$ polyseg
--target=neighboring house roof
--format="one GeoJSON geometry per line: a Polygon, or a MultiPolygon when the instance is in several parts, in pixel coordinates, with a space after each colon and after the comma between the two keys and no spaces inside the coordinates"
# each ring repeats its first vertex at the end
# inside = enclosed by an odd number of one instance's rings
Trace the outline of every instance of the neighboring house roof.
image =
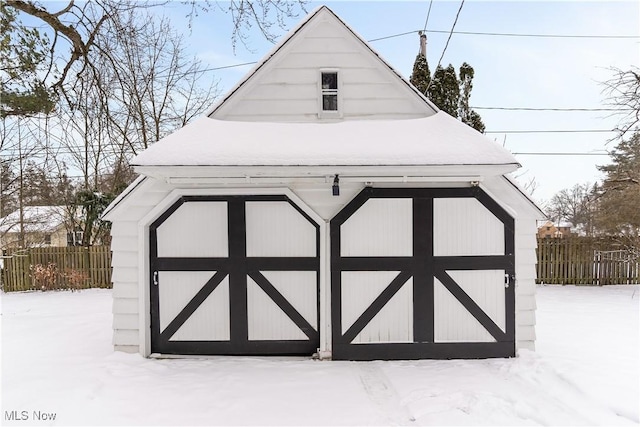
{"type": "Polygon", "coordinates": [[[432,116],[421,119],[349,121],[328,124],[308,123],[282,123],[222,121],[204,117],[197,120],[157,142],[132,160],[132,164],[138,166],[277,166],[344,165],[381,166],[511,165],[513,171],[520,165],[510,152],[473,129],[443,112],[439,112],[432,116]]]}
{"type": "MultiPolygon", "coordinates": [[[[24,232],[29,233],[40,232],[45,233],[54,231],[62,225],[68,217],[68,214],[65,206],[28,206],[23,208],[23,216],[24,232]]],[[[20,211],[17,210],[0,219],[0,233],[4,234],[14,232],[20,232],[20,211]]]]}

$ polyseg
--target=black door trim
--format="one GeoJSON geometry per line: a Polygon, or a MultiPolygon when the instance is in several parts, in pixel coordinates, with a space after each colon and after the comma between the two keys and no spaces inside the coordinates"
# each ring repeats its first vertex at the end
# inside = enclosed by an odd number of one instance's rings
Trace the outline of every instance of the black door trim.
{"type": "Polygon", "coordinates": [[[478,187],[464,188],[365,188],[330,221],[331,252],[332,355],[333,359],[346,360],[456,358],[515,357],[515,295],[513,281],[515,276],[514,235],[514,219],[496,202],[478,187]],[[413,256],[367,257],[341,257],[341,226],[371,198],[410,198],[413,204],[413,256]],[[434,256],[433,243],[433,212],[434,200],[440,198],[475,198],[504,225],[504,254],[480,256],[434,256]],[[413,343],[364,343],[352,344],[353,340],[409,278],[413,278],[413,343]],[[434,288],[435,278],[439,280],[443,285],[488,332],[497,342],[448,343],[434,342],[434,288]],[[456,270],[504,270],[510,279],[505,291],[506,328],[505,332],[470,298],[447,272],[456,270]],[[400,271],[397,276],[346,331],[342,333],[342,309],[341,274],[345,271],[400,271]]]}
{"type": "Polygon", "coordinates": [[[316,324],[320,327],[319,293],[320,271],[320,226],[305,212],[285,195],[187,196],[180,198],[156,219],[149,227],[150,255],[151,352],[165,354],[234,355],[312,355],[319,346],[319,331],[313,328],[309,323],[266,278],[260,271],[314,271],[316,275],[316,324]],[[228,240],[228,257],[158,257],[158,228],[185,202],[227,202],[228,240]],[[246,203],[256,201],[286,201],[315,228],[315,257],[246,257],[246,203]],[[230,329],[230,341],[171,341],[170,339],[225,278],[229,279],[230,329]],[[251,278],[295,324],[307,336],[306,340],[248,340],[247,277],[251,278]],[[213,275],[162,332],[160,331],[159,290],[155,282],[159,279],[157,273],[163,271],[211,271],[213,275]]]}

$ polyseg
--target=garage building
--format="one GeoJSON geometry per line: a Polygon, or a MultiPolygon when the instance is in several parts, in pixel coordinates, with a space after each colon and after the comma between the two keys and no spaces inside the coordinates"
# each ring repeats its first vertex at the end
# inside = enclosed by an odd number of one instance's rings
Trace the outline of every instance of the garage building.
{"type": "Polygon", "coordinates": [[[392,359],[512,357],[521,348],[535,348],[535,269],[536,221],[543,213],[507,176],[520,166],[507,150],[437,108],[403,78],[325,5],[311,12],[207,114],[151,146],[132,161],[141,176],[106,210],[105,219],[112,221],[114,349],[148,355],[317,355],[323,358],[358,360],[392,359]]]}

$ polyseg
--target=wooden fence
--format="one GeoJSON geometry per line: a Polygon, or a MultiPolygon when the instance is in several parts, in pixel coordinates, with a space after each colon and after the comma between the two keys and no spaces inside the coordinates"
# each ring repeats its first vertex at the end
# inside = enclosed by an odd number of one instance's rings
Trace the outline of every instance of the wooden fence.
{"type": "Polygon", "coordinates": [[[7,250],[3,255],[2,261],[3,267],[0,276],[0,285],[5,292],[46,289],[76,289],[96,287],[106,288],[111,286],[111,252],[109,246],[94,246],[90,247],[53,247],[33,248],[21,250],[7,250]]]}
{"type": "Polygon", "coordinates": [[[537,260],[537,283],[558,284],[593,285],[628,284],[635,284],[640,283],[640,260],[636,253],[623,249],[612,240],[582,237],[572,237],[570,238],[544,238],[538,239],[537,260]]]}
{"type": "MultiPolygon", "coordinates": [[[[5,292],[43,289],[72,289],[96,287],[111,287],[111,254],[109,246],[95,246],[91,247],[54,247],[7,251],[2,256],[3,267],[0,276],[0,286],[5,292]]],[[[563,239],[538,239],[537,260],[537,283],[558,284],[593,285],[625,284],[640,283],[640,259],[635,255],[618,247],[613,241],[593,238],[574,237],[563,239]]]]}

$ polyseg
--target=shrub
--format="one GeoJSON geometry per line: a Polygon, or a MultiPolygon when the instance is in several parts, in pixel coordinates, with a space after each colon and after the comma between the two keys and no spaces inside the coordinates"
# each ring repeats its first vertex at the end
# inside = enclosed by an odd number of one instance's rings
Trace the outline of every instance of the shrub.
{"type": "Polygon", "coordinates": [[[67,269],[62,276],[63,276],[68,287],[73,291],[79,289],[85,288],[85,285],[89,279],[89,277],[86,272],[73,269],[67,269]]]}
{"type": "Polygon", "coordinates": [[[49,263],[45,266],[41,264],[30,265],[30,275],[33,281],[34,286],[41,289],[42,291],[55,289],[58,279],[59,273],[58,275],[57,265],[54,263],[49,263]]]}

